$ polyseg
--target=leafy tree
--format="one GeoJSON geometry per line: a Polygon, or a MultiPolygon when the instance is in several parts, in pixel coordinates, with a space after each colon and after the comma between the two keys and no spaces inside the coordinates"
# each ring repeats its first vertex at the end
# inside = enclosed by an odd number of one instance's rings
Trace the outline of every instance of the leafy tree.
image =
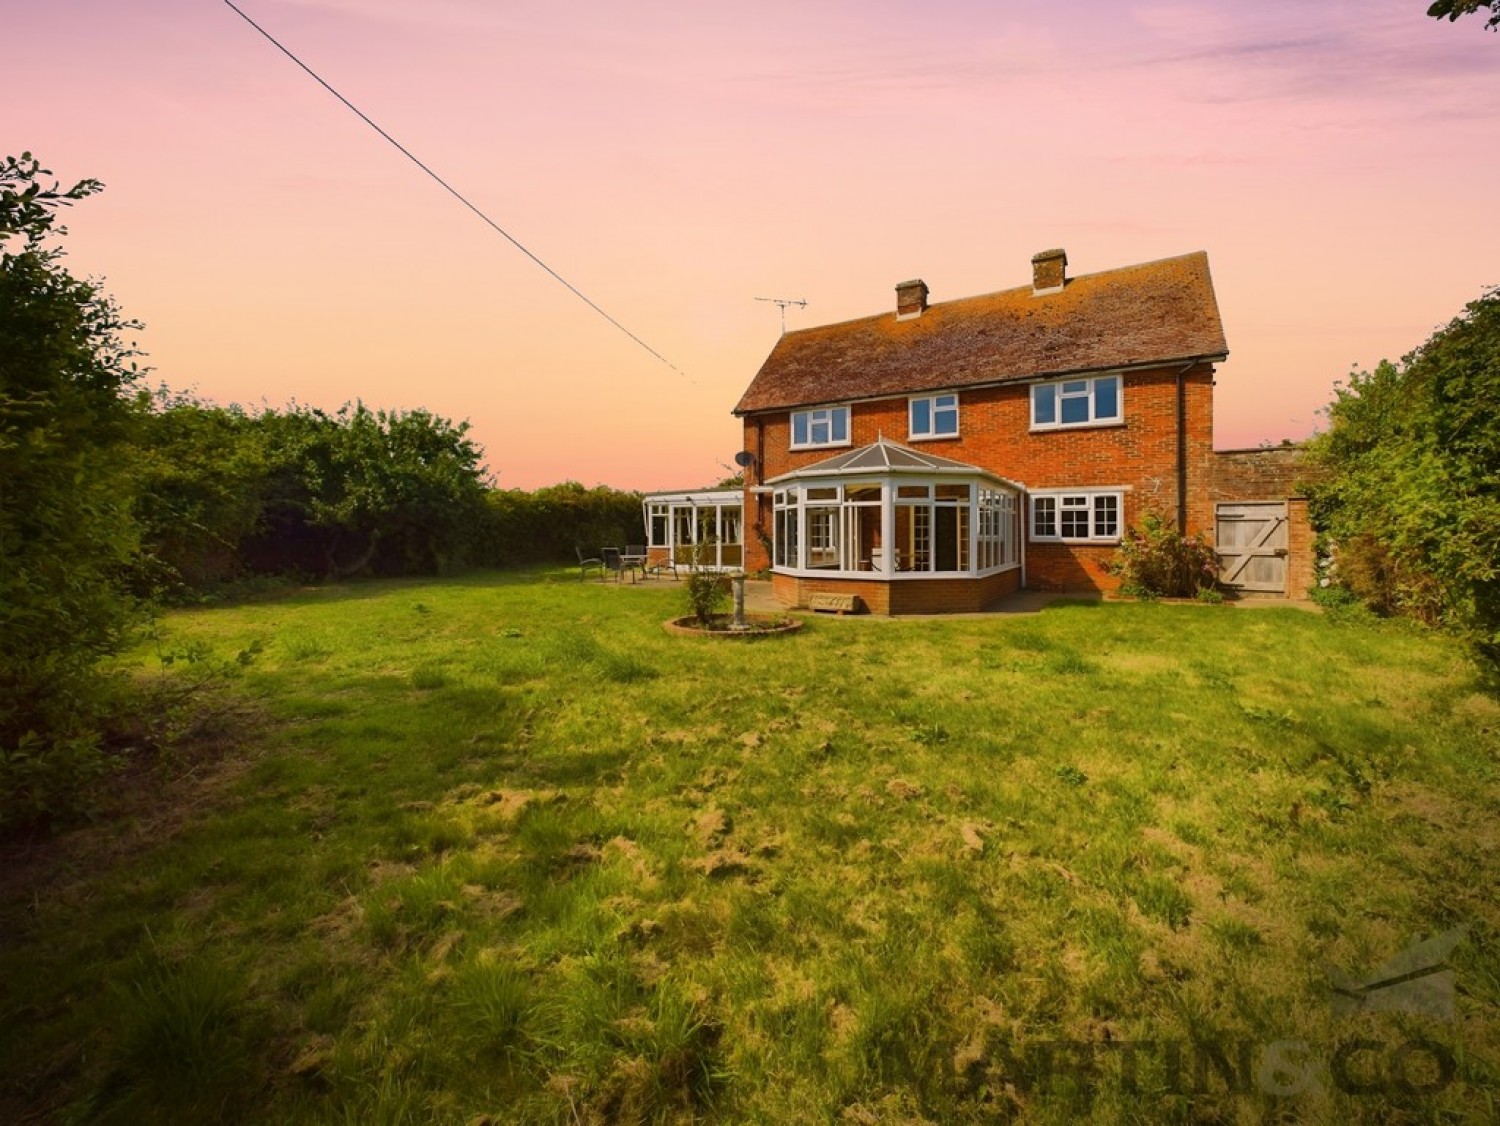
{"type": "Polygon", "coordinates": [[[1327,410],[1331,428],[1312,443],[1313,458],[1330,469],[1330,480],[1310,490],[1314,519],[1336,545],[1335,577],[1379,612],[1402,614],[1468,631],[1490,652],[1500,652],[1500,417],[1492,409],[1500,397],[1500,291],[1491,291],[1468,305],[1465,312],[1397,364],[1383,362],[1372,372],[1355,372],[1327,410]]]}
{"type": "Polygon", "coordinates": [[[94,283],[76,278],[61,265],[63,251],[49,241],[67,233],[56,221],[59,210],[102,189],[93,179],[63,190],[28,152],[0,164],[0,549],[0,824],[64,804],[75,783],[104,764],[97,727],[106,697],[97,662],[124,644],[136,607],[127,590],[138,558],[137,530],[132,517],[128,446],[141,411],[129,391],[140,375],[126,333],[137,328],[94,283]]]}
{"type": "Polygon", "coordinates": [[[249,573],[313,576],[442,573],[473,558],[484,513],[485,484],[478,448],[466,437],[467,423],[455,424],[425,411],[383,412],[354,403],[334,413],[299,406],[250,414],[237,407],[220,408],[162,394],[144,432],[139,512],[152,553],[173,580],[195,590],[249,573]]]}
{"type": "MultiPolygon", "coordinates": [[[[470,554],[468,540],[483,511],[485,481],[479,465],[480,451],[467,437],[468,423],[454,423],[423,410],[404,412],[371,411],[362,404],[344,407],[316,432],[321,441],[305,455],[309,523],[323,532],[329,572],[343,574],[371,570],[383,574],[441,573],[465,561],[470,554]]],[[[315,411],[309,413],[321,423],[330,418],[315,411]]]]}
{"type": "Polygon", "coordinates": [[[1493,31],[1500,27],[1500,0],[1436,0],[1427,10],[1428,17],[1439,19],[1448,19],[1451,23],[1463,16],[1473,14],[1482,10],[1490,12],[1486,27],[1493,31]]]}

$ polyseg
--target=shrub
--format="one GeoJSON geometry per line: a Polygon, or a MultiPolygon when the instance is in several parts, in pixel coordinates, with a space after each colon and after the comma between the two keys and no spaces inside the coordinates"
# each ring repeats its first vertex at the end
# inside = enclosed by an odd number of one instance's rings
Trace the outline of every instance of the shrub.
{"type": "Polygon", "coordinates": [[[717,572],[694,568],[689,574],[686,583],[686,595],[690,609],[700,626],[708,627],[716,615],[722,613],[728,597],[727,580],[717,572]]]}
{"type": "Polygon", "coordinates": [[[1195,597],[1200,591],[1213,589],[1217,580],[1218,562],[1213,548],[1199,535],[1186,537],[1155,511],[1146,513],[1139,527],[1127,529],[1115,557],[1106,566],[1107,572],[1120,578],[1122,592],[1139,597],[1195,597]]]}

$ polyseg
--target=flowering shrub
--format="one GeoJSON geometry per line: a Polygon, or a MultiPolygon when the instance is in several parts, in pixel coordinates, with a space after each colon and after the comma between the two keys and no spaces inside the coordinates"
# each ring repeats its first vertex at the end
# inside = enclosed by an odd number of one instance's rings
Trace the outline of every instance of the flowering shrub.
{"type": "Polygon", "coordinates": [[[1139,597],[1196,597],[1200,591],[1213,590],[1217,581],[1218,561],[1213,548],[1199,535],[1186,537],[1157,512],[1148,512],[1138,528],[1127,529],[1115,556],[1106,566],[1107,572],[1121,578],[1121,592],[1139,597]]]}

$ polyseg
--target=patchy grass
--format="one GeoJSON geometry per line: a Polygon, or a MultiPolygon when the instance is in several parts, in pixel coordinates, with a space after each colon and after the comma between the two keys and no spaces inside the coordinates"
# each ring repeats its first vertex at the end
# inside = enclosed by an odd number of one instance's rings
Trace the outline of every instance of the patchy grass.
{"type": "Polygon", "coordinates": [[[230,654],[259,641],[263,653],[237,686],[265,716],[226,763],[170,787],[161,804],[62,839],[0,918],[0,1052],[9,1062],[0,1116],[130,1123],[149,1120],[414,1122],[897,1121],[1464,1121],[1494,1115],[1500,1034],[1495,883],[1500,709],[1455,648],[1434,636],[1293,612],[1142,604],[1060,605],[1033,617],[919,621],[813,620],[797,636],[730,647],[666,635],[659,622],[682,612],[680,589],[510,575],[332,588],[170,617],[173,635],[230,654]],[[1387,1012],[1334,1017],[1323,964],[1363,977],[1412,940],[1461,924],[1470,929],[1455,953],[1456,1021],[1387,1012]],[[1327,1068],[1342,1064],[1372,1090],[1348,1093],[1327,1068]],[[1424,1039],[1454,1068],[1440,1090],[1431,1049],[1403,1050],[1424,1039]]]}

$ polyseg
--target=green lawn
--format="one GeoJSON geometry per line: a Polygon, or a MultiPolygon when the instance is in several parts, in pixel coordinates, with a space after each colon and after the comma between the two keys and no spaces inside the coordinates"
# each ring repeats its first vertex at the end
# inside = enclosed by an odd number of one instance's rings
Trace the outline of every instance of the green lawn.
{"type": "Polygon", "coordinates": [[[719,1120],[764,1122],[1163,1121],[1459,1122],[1495,1116],[1500,1095],[1500,904],[1496,904],[1500,705],[1453,643],[1428,634],[1299,612],[1185,605],[1061,604],[1033,616],[919,620],[815,619],[796,635],[745,643],[668,636],[660,622],[684,612],[680,586],[619,587],[533,573],[340,587],[169,616],[168,634],[229,655],[257,640],[264,650],[233,690],[248,700],[237,736],[210,761],[174,761],[164,797],[64,839],[0,916],[0,1057],[8,1062],[0,1117],[98,1121],[590,1122],[719,1120]],[[1412,941],[1460,925],[1453,1020],[1401,1011],[1333,1015],[1325,964],[1362,979],[1412,941]]]}

